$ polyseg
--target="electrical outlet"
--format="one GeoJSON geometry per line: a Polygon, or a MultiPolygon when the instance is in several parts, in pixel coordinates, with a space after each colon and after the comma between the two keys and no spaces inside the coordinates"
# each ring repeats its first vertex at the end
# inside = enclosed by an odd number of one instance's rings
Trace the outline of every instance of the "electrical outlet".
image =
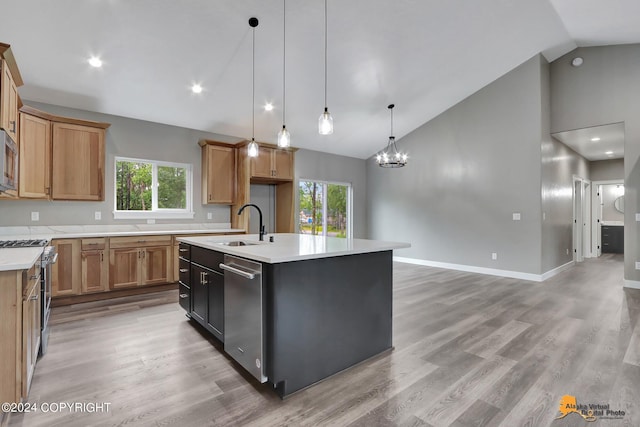
{"type": "Polygon", "coordinates": [[[207,219],[210,220],[212,219],[212,214],[213,213],[209,212],[207,214],[207,219]]]}
{"type": "Polygon", "coordinates": [[[542,216],[543,221],[546,220],[546,212],[543,212],[543,218],[542,216]]]}
{"type": "Polygon", "coordinates": [[[569,255],[569,250],[567,247],[566,251],[566,255],[569,255]]]}
{"type": "Polygon", "coordinates": [[[147,224],[155,224],[156,222],[156,220],[154,219],[147,219],[147,224]]]}
{"type": "Polygon", "coordinates": [[[522,213],[514,212],[512,216],[514,221],[520,221],[521,219],[521,214],[522,213]]]}
{"type": "Polygon", "coordinates": [[[636,213],[635,215],[636,219],[636,221],[640,222],[640,213],[636,213]]]}
{"type": "Polygon", "coordinates": [[[95,211],[94,215],[94,219],[98,221],[101,220],[101,211],[95,211]]]}
{"type": "Polygon", "coordinates": [[[640,270],[640,262],[635,262],[635,268],[636,270],[640,270]]]}
{"type": "Polygon", "coordinates": [[[39,221],[39,212],[31,212],[31,220],[34,221],[39,221]]]}
{"type": "Polygon", "coordinates": [[[497,260],[498,256],[497,253],[492,253],[492,260],[497,260]]]}

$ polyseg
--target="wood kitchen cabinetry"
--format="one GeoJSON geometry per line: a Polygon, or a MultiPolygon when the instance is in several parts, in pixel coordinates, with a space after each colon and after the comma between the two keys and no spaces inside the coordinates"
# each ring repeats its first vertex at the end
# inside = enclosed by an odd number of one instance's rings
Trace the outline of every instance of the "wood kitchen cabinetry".
{"type": "Polygon", "coordinates": [[[236,148],[232,145],[208,140],[204,140],[199,142],[202,148],[202,204],[233,204],[235,199],[236,183],[236,148]]]}
{"type": "Polygon", "coordinates": [[[97,238],[93,239],[82,239],[81,244],[82,251],[81,254],[82,271],[81,290],[83,294],[97,292],[101,292],[108,291],[109,287],[109,254],[106,238],[97,238]]]}
{"type": "Polygon", "coordinates": [[[20,402],[22,398],[26,399],[34,371],[40,344],[40,324],[41,320],[40,307],[40,285],[39,266],[35,265],[26,270],[0,271],[0,361],[0,402],[20,402]]]}
{"type": "Polygon", "coordinates": [[[172,261],[173,246],[171,236],[120,237],[110,238],[109,275],[110,289],[115,289],[138,286],[152,285],[170,282],[173,280],[172,261]]]}
{"type": "Polygon", "coordinates": [[[8,63],[4,58],[0,58],[0,70],[2,74],[0,80],[0,125],[14,142],[18,143],[18,129],[19,125],[18,120],[19,99],[16,82],[8,63]]]}
{"type": "Polygon", "coordinates": [[[258,157],[251,158],[251,178],[265,178],[271,180],[293,180],[293,152],[291,151],[275,148],[260,146],[258,157]]]}
{"type": "Polygon", "coordinates": [[[53,245],[55,246],[58,259],[56,263],[52,264],[52,297],[78,295],[81,291],[82,266],[81,261],[81,239],[58,239],[53,241],[53,245]]]}
{"type": "Polygon", "coordinates": [[[19,198],[49,199],[51,192],[51,186],[50,182],[51,176],[51,122],[41,118],[24,113],[20,113],[20,133],[19,156],[19,198]]]}

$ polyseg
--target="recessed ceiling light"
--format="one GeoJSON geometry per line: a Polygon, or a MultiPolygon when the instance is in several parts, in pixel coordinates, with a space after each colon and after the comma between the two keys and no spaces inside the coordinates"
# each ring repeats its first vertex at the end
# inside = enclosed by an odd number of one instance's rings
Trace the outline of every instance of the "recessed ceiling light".
{"type": "Polygon", "coordinates": [[[595,142],[599,141],[602,139],[599,137],[594,137],[590,139],[592,140],[590,141],[595,142]]]}
{"type": "Polygon", "coordinates": [[[272,111],[274,108],[273,104],[271,103],[266,103],[264,107],[265,111],[272,111]]]}
{"type": "Polygon", "coordinates": [[[191,89],[193,93],[197,94],[201,93],[203,89],[201,85],[199,84],[193,84],[191,88],[191,89]]]}
{"type": "Polygon", "coordinates": [[[581,66],[583,63],[584,62],[582,57],[574,57],[571,63],[572,66],[577,67],[581,66]]]}
{"type": "Polygon", "coordinates": [[[102,61],[99,57],[93,56],[88,60],[88,62],[92,67],[99,68],[103,65],[102,61]]]}
{"type": "Polygon", "coordinates": [[[610,155],[614,154],[613,153],[613,151],[608,151],[606,152],[605,153],[605,154],[610,155]]]}

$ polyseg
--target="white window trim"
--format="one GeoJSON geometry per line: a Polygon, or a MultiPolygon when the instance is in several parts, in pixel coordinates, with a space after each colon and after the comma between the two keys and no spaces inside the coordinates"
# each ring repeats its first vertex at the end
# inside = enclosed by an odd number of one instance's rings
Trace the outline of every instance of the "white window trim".
{"type": "MultiPolygon", "coordinates": [[[[353,212],[352,208],[353,206],[352,200],[353,196],[353,188],[352,183],[348,182],[331,181],[301,177],[298,179],[297,186],[299,192],[300,182],[305,181],[310,181],[325,185],[333,184],[338,185],[345,186],[348,188],[347,201],[347,229],[346,238],[353,238],[353,212]]],[[[323,206],[323,222],[327,217],[327,200],[326,202],[327,192],[323,190],[322,202],[323,206]]],[[[296,212],[300,212],[300,201],[298,198],[296,212]]],[[[326,236],[325,232],[327,232],[323,226],[323,232],[322,236],[326,236]]]]}
{"type": "Polygon", "coordinates": [[[114,176],[113,180],[114,184],[114,206],[113,215],[114,219],[192,219],[196,216],[193,207],[193,169],[191,164],[172,162],[159,161],[147,159],[143,159],[114,156],[114,176]],[[117,177],[117,161],[123,161],[141,163],[148,163],[152,164],[152,180],[156,185],[152,185],[152,210],[146,211],[124,211],[115,209],[117,202],[117,187],[116,183],[117,177]],[[186,189],[186,209],[159,209],[157,203],[157,167],[164,166],[170,167],[183,168],[187,170],[186,189]]]}

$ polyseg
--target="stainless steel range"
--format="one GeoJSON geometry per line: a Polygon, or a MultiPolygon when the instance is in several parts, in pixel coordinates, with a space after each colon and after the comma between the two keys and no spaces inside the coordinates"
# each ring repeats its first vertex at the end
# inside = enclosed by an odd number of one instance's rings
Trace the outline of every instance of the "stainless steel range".
{"type": "Polygon", "coordinates": [[[40,355],[46,354],[49,332],[48,323],[51,307],[51,281],[52,277],[51,272],[51,265],[57,261],[57,254],[54,246],[47,246],[49,240],[41,239],[30,239],[28,240],[12,240],[0,241],[0,248],[17,248],[40,247],[44,247],[39,264],[41,269],[41,299],[42,303],[41,322],[41,338],[40,355]]]}

